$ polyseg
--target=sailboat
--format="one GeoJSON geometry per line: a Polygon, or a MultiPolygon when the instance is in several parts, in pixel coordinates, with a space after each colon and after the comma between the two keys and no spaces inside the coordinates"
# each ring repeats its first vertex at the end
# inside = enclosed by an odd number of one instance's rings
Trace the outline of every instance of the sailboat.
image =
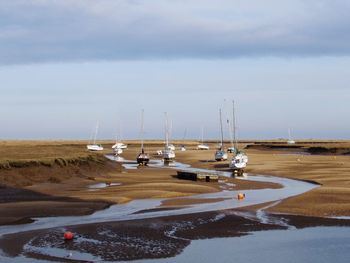
{"type": "Polygon", "coordinates": [[[149,161],[149,157],[147,153],[145,153],[144,148],[143,134],[144,132],[144,110],[142,110],[141,119],[141,153],[138,154],[137,158],[137,162],[139,165],[143,165],[145,166],[147,165],[149,161]]]}
{"type": "Polygon", "coordinates": [[[117,156],[123,153],[123,149],[125,149],[124,145],[125,146],[127,146],[122,143],[118,142],[118,137],[116,137],[116,142],[112,147],[112,149],[115,155],[117,156]]]}
{"type": "Polygon", "coordinates": [[[295,140],[293,140],[291,136],[291,131],[289,127],[288,129],[288,139],[287,144],[295,144],[296,143],[295,140]]]}
{"type": "MultiPolygon", "coordinates": [[[[186,149],[185,145],[183,143],[180,148],[181,151],[186,151],[186,149]]],[[[187,127],[184,132],[184,135],[182,140],[183,142],[184,143],[185,138],[187,133],[187,127]]]]}
{"type": "MultiPolygon", "coordinates": [[[[236,149],[235,151],[233,136],[233,126],[232,122],[229,117],[227,117],[226,122],[227,122],[227,126],[230,138],[230,142],[231,146],[227,148],[227,152],[230,153],[235,153],[236,149]]],[[[226,109],[226,100],[224,100],[224,112],[226,112],[225,107],[226,109]]]]}
{"type": "Polygon", "coordinates": [[[204,134],[204,129],[202,126],[201,135],[201,144],[197,145],[197,149],[200,150],[208,150],[210,149],[208,145],[204,144],[203,140],[204,134]]]}
{"type": "Polygon", "coordinates": [[[112,146],[112,149],[118,148],[119,149],[127,149],[127,145],[119,141],[117,137],[116,139],[116,143],[112,146]]]}
{"type": "Polygon", "coordinates": [[[222,116],[222,113],[220,108],[219,113],[220,118],[221,136],[221,141],[219,149],[215,152],[215,160],[218,161],[222,161],[227,160],[228,156],[224,149],[223,134],[222,116]]]}
{"type": "Polygon", "coordinates": [[[93,142],[91,145],[90,141],[88,145],[87,144],[87,149],[90,151],[102,151],[103,149],[102,145],[100,144],[96,144],[96,139],[98,131],[99,125],[99,123],[97,122],[95,130],[93,137],[93,142]]]}
{"type": "Polygon", "coordinates": [[[234,101],[232,101],[233,112],[232,119],[233,136],[234,144],[234,150],[235,148],[234,154],[230,162],[229,168],[233,169],[233,173],[239,176],[243,176],[243,170],[247,165],[248,161],[248,157],[244,152],[239,150],[238,147],[236,132],[236,125],[235,112],[235,108],[234,101]]]}
{"type": "Polygon", "coordinates": [[[229,119],[227,119],[228,128],[230,137],[230,142],[231,146],[227,148],[227,152],[230,153],[235,153],[236,151],[234,144],[233,135],[233,126],[229,119]]]}
{"type": "Polygon", "coordinates": [[[171,146],[169,144],[169,132],[168,117],[166,112],[165,115],[165,147],[163,153],[162,151],[162,155],[164,162],[166,162],[173,161],[175,158],[175,153],[171,146]]]}
{"type": "MultiPolygon", "coordinates": [[[[170,142],[170,140],[172,133],[172,121],[170,121],[170,123],[168,135],[168,139],[170,142]]],[[[175,151],[175,147],[174,145],[169,143],[168,148],[173,151],[175,151]]]]}
{"type": "Polygon", "coordinates": [[[121,148],[115,147],[114,149],[113,147],[113,152],[115,156],[119,156],[120,155],[124,152],[123,151],[121,148]]]}
{"type": "MultiPolygon", "coordinates": [[[[118,137],[118,134],[116,137],[116,141],[114,145],[112,147],[113,151],[116,156],[120,155],[123,151],[123,149],[126,149],[127,147],[128,146],[123,143],[122,143],[118,137]]],[[[119,135],[121,138],[121,131],[119,128],[119,135]]]]}

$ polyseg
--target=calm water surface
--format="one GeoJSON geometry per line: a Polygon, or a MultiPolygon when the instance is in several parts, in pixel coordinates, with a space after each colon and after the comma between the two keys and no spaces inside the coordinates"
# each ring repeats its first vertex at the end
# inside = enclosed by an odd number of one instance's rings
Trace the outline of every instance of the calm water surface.
{"type": "Polygon", "coordinates": [[[339,263],[350,263],[350,227],[315,227],[298,230],[275,230],[256,232],[247,236],[231,238],[218,238],[192,241],[178,257],[156,260],[140,260],[132,262],[153,262],[162,263],[185,262],[200,263],[227,262],[238,263],[242,262],[247,263],[280,263],[284,262],[289,263],[301,262],[326,263],[334,262],[339,263]]]}

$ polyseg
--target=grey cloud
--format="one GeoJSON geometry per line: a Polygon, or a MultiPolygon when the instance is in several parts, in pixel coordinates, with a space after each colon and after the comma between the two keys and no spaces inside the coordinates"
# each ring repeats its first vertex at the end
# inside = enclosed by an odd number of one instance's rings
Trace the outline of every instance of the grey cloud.
{"type": "Polygon", "coordinates": [[[319,56],[326,55],[337,56],[350,54],[350,4],[345,0],[301,1],[294,0],[280,1],[269,0],[235,1],[223,0],[219,1],[201,0],[183,1],[152,0],[148,1],[104,0],[97,1],[91,0],[9,0],[0,2],[0,65],[13,64],[66,61],[117,60],[153,59],[202,58],[229,58],[253,56],[319,56]]]}

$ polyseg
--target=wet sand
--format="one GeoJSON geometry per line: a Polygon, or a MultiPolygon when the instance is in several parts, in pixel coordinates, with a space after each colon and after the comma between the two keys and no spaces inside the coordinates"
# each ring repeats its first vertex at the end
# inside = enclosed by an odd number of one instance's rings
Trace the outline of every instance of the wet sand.
{"type": "MultiPolygon", "coordinates": [[[[344,216],[350,216],[350,155],[308,155],[298,152],[292,149],[274,150],[265,150],[247,149],[245,152],[249,155],[249,162],[246,171],[253,174],[269,175],[313,182],[321,186],[300,196],[292,197],[269,209],[270,212],[294,214],[309,216],[325,217],[344,216]]],[[[228,161],[218,163],[212,161],[213,151],[189,151],[184,153],[180,152],[177,156],[177,160],[181,162],[188,163],[195,167],[222,170],[226,170],[228,166],[228,161]]],[[[346,145],[334,143],[335,146],[342,147],[349,147],[346,145]]],[[[334,148],[333,144],[328,145],[327,143],[322,147],[329,147],[334,148]]]]}
{"type": "MultiPolygon", "coordinates": [[[[89,163],[80,165],[74,164],[62,167],[57,164],[23,167],[8,169],[0,169],[0,195],[1,199],[0,211],[4,216],[0,219],[0,224],[23,222],[35,214],[27,212],[31,205],[36,208],[39,203],[43,211],[36,211],[36,216],[74,215],[90,213],[94,210],[103,208],[111,204],[127,202],[131,200],[147,198],[168,198],[221,191],[224,184],[186,181],[175,179],[176,171],[168,169],[156,169],[148,167],[127,171],[114,163],[108,162],[104,164],[89,163]],[[120,185],[91,190],[89,186],[100,183],[114,183],[120,185]],[[50,210],[53,201],[62,209],[50,210]]],[[[305,155],[297,152],[293,149],[284,150],[266,149],[262,150],[248,149],[249,161],[247,171],[252,173],[272,175],[318,182],[322,186],[300,196],[289,198],[269,210],[275,212],[319,216],[350,216],[350,181],[349,177],[350,167],[349,156],[311,155],[305,155]]],[[[3,142],[0,154],[0,160],[7,160],[11,158],[18,164],[18,160],[31,160],[35,158],[48,162],[48,158],[54,160],[67,156],[73,160],[75,155],[88,156],[83,142],[42,142],[3,142]]],[[[194,167],[226,171],[228,167],[228,162],[217,162],[213,160],[214,150],[206,151],[196,151],[194,142],[188,142],[188,152],[177,151],[177,161],[188,164],[194,167]]],[[[236,190],[279,187],[272,184],[243,181],[230,178],[223,178],[229,184],[234,184],[236,190]]],[[[122,155],[127,159],[134,160],[139,150],[137,143],[133,141],[129,148],[122,155]]],[[[161,142],[150,142],[150,146],[146,145],[146,149],[152,156],[162,146],[161,142]]],[[[329,142],[323,145],[329,147],[342,145],[342,143],[329,142]]],[[[110,146],[105,144],[105,154],[109,152],[110,146]]]]}
{"type": "Polygon", "coordinates": [[[302,195],[290,198],[269,209],[270,212],[286,213],[290,213],[309,216],[323,216],[327,217],[342,216],[350,216],[350,156],[346,155],[310,155],[296,154],[290,155],[284,151],[267,151],[248,150],[250,160],[247,172],[272,175],[276,176],[316,182],[322,186],[302,195]]]}
{"type": "MultiPolygon", "coordinates": [[[[3,216],[0,220],[0,224],[10,224],[26,222],[35,216],[80,215],[88,214],[113,204],[118,204],[137,199],[158,198],[169,198],[221,191],[230,184],[237,190],[269,188],[278,188],[279,186],[271,183],[253,182],[231,178],[223,178],[224,183],[217,183],[195,182],[176,179],[176,170],[145,167],[133,170],[126,170],[118,164],[110,162],[98,163],[74,164],[62,167],[56,164],[48,166],[43,165],[6,169],[0,169],[0,211],[3,216]],[[89,189],[90,186],[98,183],[112,185],[96,189],[89,189]],[[57,209],[52,209],[53,203],[57,209]],[[38,207],[42,209],[30,209],[38,207]]],[[[322,186],[300,196],[290,198],[269,209],[270,212],[287,213],[316,216],[350,216],[350,181],[349,177],[350,167],[349,156],[309,155],[300,154],[294,150],[264,150],[248,149],[249,161],[247,172],[270,175],[313,181],[318,183],[322,186]]],[[[224,171],[228,171],[228,162],[217,162],[213,160],[214,150],[204,151],[194,150],[196,144],[188,145],[189,150],[185,152],[177,151],[177,161],[188,164],[194,167],[224,171]]],[[[86,155],[85,145],[81,143],[66,142],[39,142],[42,155],[46,155],[46,148],[52,158],[62,157],[66,151],[86,155]]],[[[6,147],[10,147],[10,157],[23,159],[27,150],[29,155],[35,148],[35,143],[23,143],[15,142],[3,144],[1,155],[6,156],[6,147]]],[[[140,147],[136,144],[131,146],[122,154],[125,159],[134,160],[140,147]]],[[[158,158],[155,153],[162,146],[160,142],[153,142],[152,146],[146,146],[146,150],[151,154],[151,158],[158,158]]],[[[169,206],[184,205],[175,201],[167,201],[169,206]]],[[[40,159],[44,157],[39,155],[40,151],[33,157],[40,159]]],[[[111,152],[107,144],[105,153],[111,152]]]]}
{"type": "MultiPolygon", "coordinates": [[[[192,240],[217,237],[232,237],[246,235],[250,232],[274,229],[301,228],[315,226],[350,226],[350,220],[320,218],[324,216],[349,216],[349,180],[348,176],[350,167],[349,156],[309,156],[298,154],[289,154],[285,151],[248,149],[249,161],[247,171],[252,173],[272,175],[318,182],[320,187],[304,194],[286,199],[279,203],[262,204],[238,209],[128,221],[100,223],[60,227],[3,236],[0,240],[0,247],[10,256],[24,255],[30,258],[53,260],[62,262],[110,260],[126,260],[170,257],[179,254],[192,240]],[[68,242],[63,241],[62,234],[67,230],[77,233],[77,238],[68,242]],[[70,250],[83,253],[67,257],[70,250]],[[308,216],[291,215],[298,214],[308,216]]],[[[30,222],[32,217],[44,216],[77,215],[90,214],[97,210],[105,208],[112,204],[121,204],[137,199],[168,198],[157,211],[176,209],[200,202],[213,202],[221,200],[205,199],[179,199],[174,197],[188,196],[222,191],[224,187],[242,191],[249,189],[280,188],[279,184],[242,180],[231,178],[221,178],[219,183],[196,182],[176,179],[176,170],[145,167],[133,170],[126,170],[116,163],[107,162],[101,166],[90,163],[87,167],[78,165],[64,168],[71,172],[59,182],[50,182],[51,172],[40,174],[40,178],[34,180],[26,175],[28,168],[17,168],[22,170],[10,170],[19,178],[24,177],[31,185],[15,185],[2,177],[0,192],[2,199],[0,206],[1,219],[0,224],[17,224],[30,222]]],[[[194,167],[227,171],[229,162],[213,162],[214,150],[206,151],[189,150],[185,152],[177,152],[177,161],[188,164],[194,167]]],[[[122,155],[127,159],[133,160],[139,151],[139,147],[131,147],[122,155]]],[[[150,153],[155,153],[160,147],[155,146],[147,148],[150,153]]],[[[52,165],[49,169],[58,169],[57,176],[63,171],[52,165]]],[[[140,211],[145,213],[153,211],[140,211]]]]}
{"type": "MultiPolygon", "coordinates": [[[[101,163],[92,162],[81,164],[73,164],[62,167],[54,163],[50,166],[39,165],[7,169],[0,169],[0,180],[2,185],[0,189],[0,213],[3,215],[0,220],[0,224],[16,224],[30,221],[32,217],[40,217],[70,215],[85,215],[113,204],[125,203],[135,199],[166,198],[178,197],[217,192],[234,185],[236,190],[271,188],[277,188],[281,186],[271,183],[242,181],[231,178],[223,178],[220,183],[196,182],[176,179],[176,170],[144,167],[133,170],[126,170],[116,163],[105,160],[101,163]],[[101,184],[101,188],[95,188],[91,186],[101,184]],[[56,181],[51,178],[58,178],[56,181]]],[[[134,160],[140,147],[129,147],[123,156],[128,159],[134,160]]],[[[197,151],[189,151],[178,160],[195,164],[188,156],[195,155],[197,151]]],[[[158,148],[154,147],[149,149],[151,153],[155,153],[158,148]]],[[[184,205],[181,203],[177,204],[174,200],[171,206],[184,205]]],[[[199,152],[199,158],[209,158],[212,156],[202,156],[199,152]]],[[[201,167],[206,167],[205,162],[201,167]]],[[[52,159],[58,157],[52,155],[52,159]]]]}

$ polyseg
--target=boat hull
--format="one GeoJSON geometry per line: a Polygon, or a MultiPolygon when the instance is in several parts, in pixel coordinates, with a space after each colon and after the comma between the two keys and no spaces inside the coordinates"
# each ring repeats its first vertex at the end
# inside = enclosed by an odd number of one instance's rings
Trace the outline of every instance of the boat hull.
{"type": "Polygon", "coordinates": [[[226,152],[222,150],[218,151],[215,153],[215,160],[218,161],[224,161],[228,159],[228,156],[226,152]]]}
{"type": "Polygon", "coordinates": [[[201,144],[197,146],[197,150],[208,150],[211,148],[207,145],[201,144]]]}
{"type": "Polygon", "coordinates": [[[242,153],[240,153],[233,157],[233,158],[230,163],[230,168],[235,169],[243,169],[247,166],[248,160],[248,156],[242,153]]]}
{"type": "Polygon", "coordinates": [[[122,143],[117,143],[113,145],[112,148],[113,149],[117,148],[122,149],[127,149],[127,145],[126,145],[122,143]]]}
{"type": "Polygon", "coordinates": [[[116,156],[122,154],[123,152],[124,151],[120,148],[114,148],[113,151],[116,156]]]}
{"type": "Polygon", "coordinates": [[[163,157],[163,160],[168,162],[171,161],[175,160],[175,152],[174,152],[171,150],[164,150],[162,157],[163,157]]]}
{"type": "Polygon", "coordinates": [[[87,145],[87,149],[90,151],[102,151],[104,148],[100,145],[87,145]]]}
{"type": "Polygon", "coordinates": [[[137,158],[137,163],[140,165],[146,166],[148,164],[149,160],[150,159],[144,158],[137,158]]]}
{"type": "Polygon", "coordinates": [[[148,164],[149,160],[148,154],[142,153],[140,153],[137,158],[136,160],[139,165],[143,165],[144,166],[148,164]]]}

